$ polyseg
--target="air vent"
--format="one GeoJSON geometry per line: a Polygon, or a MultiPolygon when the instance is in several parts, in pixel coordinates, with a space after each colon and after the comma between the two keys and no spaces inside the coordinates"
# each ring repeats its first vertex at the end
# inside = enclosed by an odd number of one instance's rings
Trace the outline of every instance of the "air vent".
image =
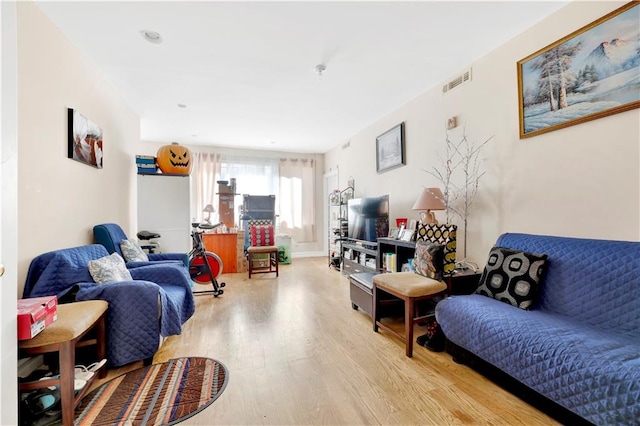
{"type": "Polygon", "coordinates": [[[458,76],[443,86],[442,92],[445,93],[467,82],[471,81],[472,71],[470,67],[469,69],[458,76]]]}

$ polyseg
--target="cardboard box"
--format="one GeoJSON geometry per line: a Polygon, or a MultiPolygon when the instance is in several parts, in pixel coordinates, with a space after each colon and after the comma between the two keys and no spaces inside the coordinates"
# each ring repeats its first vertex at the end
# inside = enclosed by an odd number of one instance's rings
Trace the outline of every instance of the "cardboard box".
{"type": "Polygon", "coordinates": [[[258,269],[269,268],[270,266],[270,256],[267,252],[263,254],[254,254],[253,257],[252,262],[252,266],[254,269],[258,269]]]}
{"type": "Polygon", "coordinates": [[[157,166],[155,163],[151,164],[139,164],[141,163],[137,164],[137,169],[139,174],[156,174],[158,169],[157,170],[157,166]]]}
{"type": "Polygon", "coordinates": [[[57,319],[57,296],[46,296],[42,297],[23,299],[19,299],[17,308],[18,322],[18,340],[26,340],[34,337],[57,319]]]}
{"type": "Polygon", "coordinates": [[[230,185],[224,184],[219,184],[218,187],[218,193],[221,194],[232,194],[232,189],[230,185]]]}
{"type": "Polygon", "coordinates": [[[152,156],[144,155],[136,155],[136,163],[139,164],[151,164],[155,165],[156,163],[156,157],[152,156]]]}

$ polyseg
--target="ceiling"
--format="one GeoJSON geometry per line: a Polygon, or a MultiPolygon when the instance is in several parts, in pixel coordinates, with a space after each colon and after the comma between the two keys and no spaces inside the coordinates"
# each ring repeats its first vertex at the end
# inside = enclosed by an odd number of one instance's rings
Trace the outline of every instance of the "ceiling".
{"type": "Polygon", "coordinates": [[[568,0],[551,1],[466,1],[356,2],[322,1],[257,2],[177,1],[36,1],[37,5],[71,41],[114,85],[128,104],[141,117],[141,140],[312,153],[324,153],[420,94],[453,78],[476,60],[563,6],[568,0]],[[143,30],[155,31],[162,36],[162,44],[149,43],[142,35],[143,30]],[[314,67],[323,63],[327,69],[319,76],[314,67]]]}

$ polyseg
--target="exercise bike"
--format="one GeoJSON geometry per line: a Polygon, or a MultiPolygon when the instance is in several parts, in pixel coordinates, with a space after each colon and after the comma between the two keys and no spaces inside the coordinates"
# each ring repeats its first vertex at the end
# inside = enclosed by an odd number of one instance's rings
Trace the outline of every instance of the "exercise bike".
{"type": "Polygon", "coordinates": [[[194,291],[193,295],[200,294],[211,293],[216,297],[225,293],[222,289],[227,284],[216,281],[223,269],[223,264],[219,256],[211,252],[206,251],[202,238],[202,233],[206,230],[214,229],[222,224],[220,223],[214,225],[203,223],[191,222],[192,230],[191,234],[192,240],[192,250],[188,253],[189,263],[189,273],[192,280],[199,284],[212,284],[213,290],[194,291]]]}

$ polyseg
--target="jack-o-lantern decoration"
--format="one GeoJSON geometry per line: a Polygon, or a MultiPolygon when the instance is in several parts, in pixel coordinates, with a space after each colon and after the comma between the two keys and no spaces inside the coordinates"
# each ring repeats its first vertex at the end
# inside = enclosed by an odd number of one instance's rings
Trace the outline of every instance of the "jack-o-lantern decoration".
{"type": "Polygon", "coordinates": [[[157,152],[157,164],[162,173],[169,174],[176,174],[189,175],[192,169],[191,152],[187,147],[182,146],[175,142],[170,145],[166,145],[159,148],[157,152]]]}

